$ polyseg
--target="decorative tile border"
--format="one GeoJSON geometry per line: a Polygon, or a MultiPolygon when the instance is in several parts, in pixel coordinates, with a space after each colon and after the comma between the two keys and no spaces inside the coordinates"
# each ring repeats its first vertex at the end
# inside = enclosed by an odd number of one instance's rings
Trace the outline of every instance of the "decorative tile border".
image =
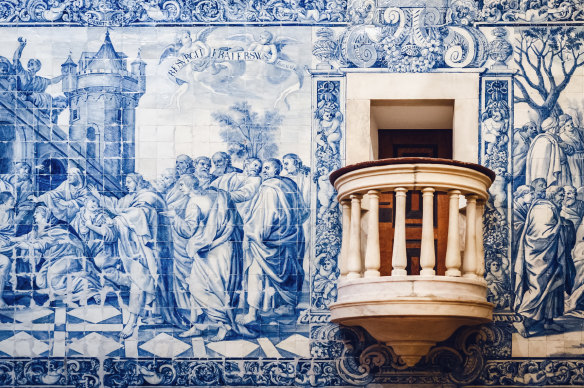
{"type": "Polygon", "coordinates": [[[134,0],[130,1],[108,0],[83,1],[75,0],[52,1],[48,0],[26,1],[15,1],[3,0],[0,4],[0,23],[11,24],[39,25],[102,26],[120,27],[122,26],[171,24],[176,25],[201,25],[235,23],[251,23],[255,24],[276,23],[303,24],[307,25],[318,24],[343,23],[346,12],[346,0],[321,0],[311,1],[309,6],[303,6],[299,0],[273,0],[269,1],[251,0],[195,0],[191,1],[175,0],[152,1],[148,0],[134,0]]]}

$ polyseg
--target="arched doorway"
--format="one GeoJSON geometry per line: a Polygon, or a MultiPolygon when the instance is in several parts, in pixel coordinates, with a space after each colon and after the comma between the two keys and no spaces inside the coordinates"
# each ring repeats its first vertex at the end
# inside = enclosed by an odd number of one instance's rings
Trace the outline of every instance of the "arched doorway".
{"type": "Polygon", "coordinates": [[[38,173],[37,178],[38,191],[41,193],[54,189],[59,186],[62,182],[66,180],[67,176],[66,161],[62,159],[50,158],[46,158],[41,164],[42,167],[38,173]]]}

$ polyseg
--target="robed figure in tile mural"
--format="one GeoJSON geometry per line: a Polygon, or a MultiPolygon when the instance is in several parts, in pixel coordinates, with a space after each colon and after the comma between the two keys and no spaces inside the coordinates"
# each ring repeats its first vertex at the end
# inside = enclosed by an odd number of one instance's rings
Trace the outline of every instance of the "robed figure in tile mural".
{"type": "MultiPolygon", "coordinates": [[[[31,175],[31,167],[28,163],[22,162],[16,162],[14,165],[14,174],[4,174],[0,175],[0,191],[10,193],[15,202],[14,206],[15,216],[13,223],[16,227],[15,231],[16,235],[21,235],[29,232],[32,226],[32,216],[34,208],[34,204],[31,199],[34,190],[31,175]]],[[[7,226],[6,222],[4,225],[7,226]]]]}
{"type": "Polygon", "coordinates": [[[177,311],[177,315],[184,318],[183,322],[185,327],[189,324],[192,307],[190,295],[188,289],[187,278],[189,277],[192,265],[192,258],[188,256],[187,249],[188,241],[191,235],[190,233],[185,233],[184,229],[178,226],[176,222],[185,218],[185,209],[189,200],[188,191],[178,188],[185,185],[179,185],[178,180],[184,177],[189,177],[196,180],[192,174],[186,173],[181,176],[177,179],[177,171],[173,168],[164,170],[159,181],[158,191],[163,196],[167,206],[169,219],[171,227],[172,253],[172,290],[175,300],[175,307],[177,311]]]}
{"type": "Polygon", "coordinates": [[[130,291],[130,297],[128,307],[130,318],[122,330],[121,337],[128,337],[133,334],[139,317],[154,322],[162,323],[162,312],[157,307],[163,300],[157,300],[157,296],[161,295],[166,288],[164,283],[166,279],[160,275],[165,273],[162,267],[165,263],[162,259],[170,257],[169,244],[168,222],[162,219],[162,212],[167,208],[162,198],[140,174],[134,173],[128,175],[125,182],[129,193],[125,196],[119,199],[102,195],[96,189],[92,190],[92,194],[99,198],[105,209],[115,216],[113,223],[118,235],[118,250],[124,271],[113,270],[106,274],[113,282],[122,285],[129,285],[130,291]]]}
{"type": "Polygon", "coordinates": [[[190,299],[190,308],[183,314],[188,314],[185,318],[193,327],[180,335],[183,337],[199,335],[205,330],[216,329],[216,335],[210,340],[218,341],[224,339],[230,331],[238,332],[234,319],[234,309],[236,305],[236,291],[241,287],[242,251],[242,222],[234,204],[226,191],[214,188],[203,189],[199,187],[199,183],[196,177],[187,174],[178,179],[177,186],[189,198],[183,218],[174,211],[169,211],[172,227],[176,234],[187,241],[185,265],[189,265],[190,269],[188,276],[184,277],[184,271],[175,271],[175,282],[185,282],[188,286],[188,295],[190,299]]]}
{"type": "Polygon", "coordinates": [[[96,269],[91,261],[86,260],[84,244],[70,227],[65,222],[56,219],[47,206],[39,206],[34,210],[35,229],[28,234],[14,239],[14,247],[24,250],[23,257],[27,259],[31,268],[39,268],[36,271],[35,284],[49,296],[48,303],[57,299],[63,300],[70,305],[76,307],[76,302],[85,302],[93,297],[98,303],[100,286],[96,269]]]}
{"type": "Polygon", "coordinates": [[[570,148],[567,154],[567,159],[572,185],[577,188],[584,186],[583,182],[584,172],[584,136],[579,129],[575,127],[572,117],[567,114],[561,114],[558,119],[558,125],[560,129],[559,136],[563,143],[570,148]]]}
{"type": "Polygon", "coordinates": [[[551,117],[543,121],[541,125],[543,132],[534,138],[531,144],[527,155],[526,172],[526,182],[530,183],[536,179],[541,178],[545,180],[548,186],[553,185],[562,186],[571,184],[571,178],[567,155],[572,155],[574,151],[573,147],[564,143],[558,135],[559,129],[559,124],[555,118],[551,117]]]}
{"type": "MultiPolygon", "coordinates": [[[[530,141],[525,161],[526,172],[525,185],[518,186],[514,193],[512,257],[514,261],[514,282],[515,300],[513,308],[522,320],[514,324],[520,334],[525,337],[569,330],[567,318],[582,317],[584,281],[583,250],[582,240],[584,233],[581,224],[584,213],[582,178],[584,174],[582,166],[583,135],[580,129],[575,127],[571,115],[562,114],[546,118],[541,124],[542,132],[530,141]]],[[[521,182],[521,175],[515,178],[521,182]]]]}
{"type": "Polygon", "coordinates": [[[303,263],[305,245],[304,241],[303,224],[308,215],[308,210],[296,183],[289,178],[279,176],[283,166],[278,159],[268,159],[264,164],[262,175],[263,181],[256,196],[251,201],[248,215],[245,220],[244,229],[245,236],[244,241],[245,268],[244,283],[246,314],[238,315],[238,323],[247,324],[255,321],[259,314],[273,313],[278,316],[292,315],[298,302],[298,294],[301,290],[304,276],[303,263]]]}
{"type": "Polygon", "coordinates": [[[248,158],[244,161],[243,172],[230,172],[223,175],[214,180],[211,185],[214,187],[227,191],[230,195],[240,215],[243,219],[247,215],[249,206],[251,200],[256,194],[261,184],[261,179],[259,175],[262,166],[262,162],[256,158],[248,158]]]}
{"type": "Polygon", "coordinates": [[[37,203],[41,202],[46,204],[51,210],[54,216],[60,220],[68,222],[72,221],[75,216],[83,205],[83,201],[87,191],[85,176],[79,168],[72,167],[67,170],[67,179],[63,182],[55,189],[42,194],[37,197],[32,196],[32,200],[37,203]]]}
{"type": "Polygon", "coordinates": [[[549,186],[546,191],[546,199],[537,199],[529,209],[520,241],[515,266],[515,300],[514,309],[522,318],[523,322],[516,322],[515,326],[521,335],[528,336],[543,330],[562,331],[562,327],[553,321],[564,314],[564,293],[571,294],[574,276],[574,270],[569,250],[569,229],[560,216],[560,212],[564,196],[564,188],[557,186],[549,186]]]}
{"type": "MultiPolygon", "coordinates": [[[[45,91],[51,85],[62,81],[62,76],[51,78],[42,77],[37,74],[41,68],[41,62],[37,59],[29,59],[26,70],[22,65],[21,60],[22,53],[27,43],[26,39],[19,37],[18,39],[19,45],[13,56],[13,64],[17,78],[17,91],[23,94],[26,100],[32,103],[34,107],[48,113],[52,109],[59,111],[63,110],[66,105],[64,97],[54,97],[45,91]]],[[[57,116],[53,115],[54,119],[57,116]]]]}

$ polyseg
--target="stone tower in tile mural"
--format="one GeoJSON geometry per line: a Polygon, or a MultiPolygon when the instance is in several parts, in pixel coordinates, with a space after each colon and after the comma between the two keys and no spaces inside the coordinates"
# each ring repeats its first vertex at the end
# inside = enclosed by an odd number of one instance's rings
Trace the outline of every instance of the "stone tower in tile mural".
{"type": "Polygon", "coordinates": [[[112,190],[123,186],[123,176],[135,170],[135,110],[146,88],[145,63],[140,57],[140,52],[128,69],[126,54],[116,51],[107,32],[103,44],[97,52],[83,52],[77,65],[69,56],[66,62],[61,65],[63,91],[67,97],[70,110],[69,145],[80,150],[80,154],[86,157],[78,162],[90,175],[103,174],[103,188],[112,190]]]}

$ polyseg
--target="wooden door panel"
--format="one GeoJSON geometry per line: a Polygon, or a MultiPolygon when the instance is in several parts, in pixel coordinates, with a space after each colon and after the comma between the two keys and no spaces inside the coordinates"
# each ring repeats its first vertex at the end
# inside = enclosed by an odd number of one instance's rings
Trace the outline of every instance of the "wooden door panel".
{"type": "MultiPolygon", "coordinates": [[[[452,158],[452,130],[379,130],[379,158],[400,157],[429,157],[452,158]]],[[[420,271],[419,259],[421,244],[422,218],[422,196],[420,191],[409,191],[406,197],[406,249],[408,260],[407,268],[408,274],[417,275],[420,271]]],[[[381,276],[387,276],[391,274],[391,260],[393,245],[395,210],[393,205],[396,196],[391,192],[383,192],[380,197],[379,222],[381,260],[381,276]]],[[[446,270],[445,263],[448,222],[448,194],[441,192],[436,192],[434,196],[434,239],[436,258],[435,270],[437,274],[444,275],[446,270]]]]}
{"type": "Polygon", "coordinates": [[[448,129],[435,129],[433,130],[380,130],[378,133],[378,155],[379,159],[398,157],[435,157],[448,159],[452,158],[452,130],[448,129]]]}
{"type": "MultiPolygon", "coordinates": [[[[421,244],[422,222],[422,205],[415,197],[421,198],[421,192],[414,191],[407,193],[406,210],[406,247],[408,258],[408,274],[419,274],[419,257],[421,244]],[[412,207],[407,205],[414,203],[412,207]]],[[[380,248],[382,263],[380,271],[383,277],[391,274],[391,259],[393,244],[395,210],[393,205],[394,201],[394,194],[390,192],[383,192],[380,197],[380,211],[379,224],[380,248]]],[[[434,230],[435,250],[437,262],[435,269],[438,274],[444,275],[445,269],[446,246],[448,223],[448,194],[440,192],[434,194],[434,230]]]]}

